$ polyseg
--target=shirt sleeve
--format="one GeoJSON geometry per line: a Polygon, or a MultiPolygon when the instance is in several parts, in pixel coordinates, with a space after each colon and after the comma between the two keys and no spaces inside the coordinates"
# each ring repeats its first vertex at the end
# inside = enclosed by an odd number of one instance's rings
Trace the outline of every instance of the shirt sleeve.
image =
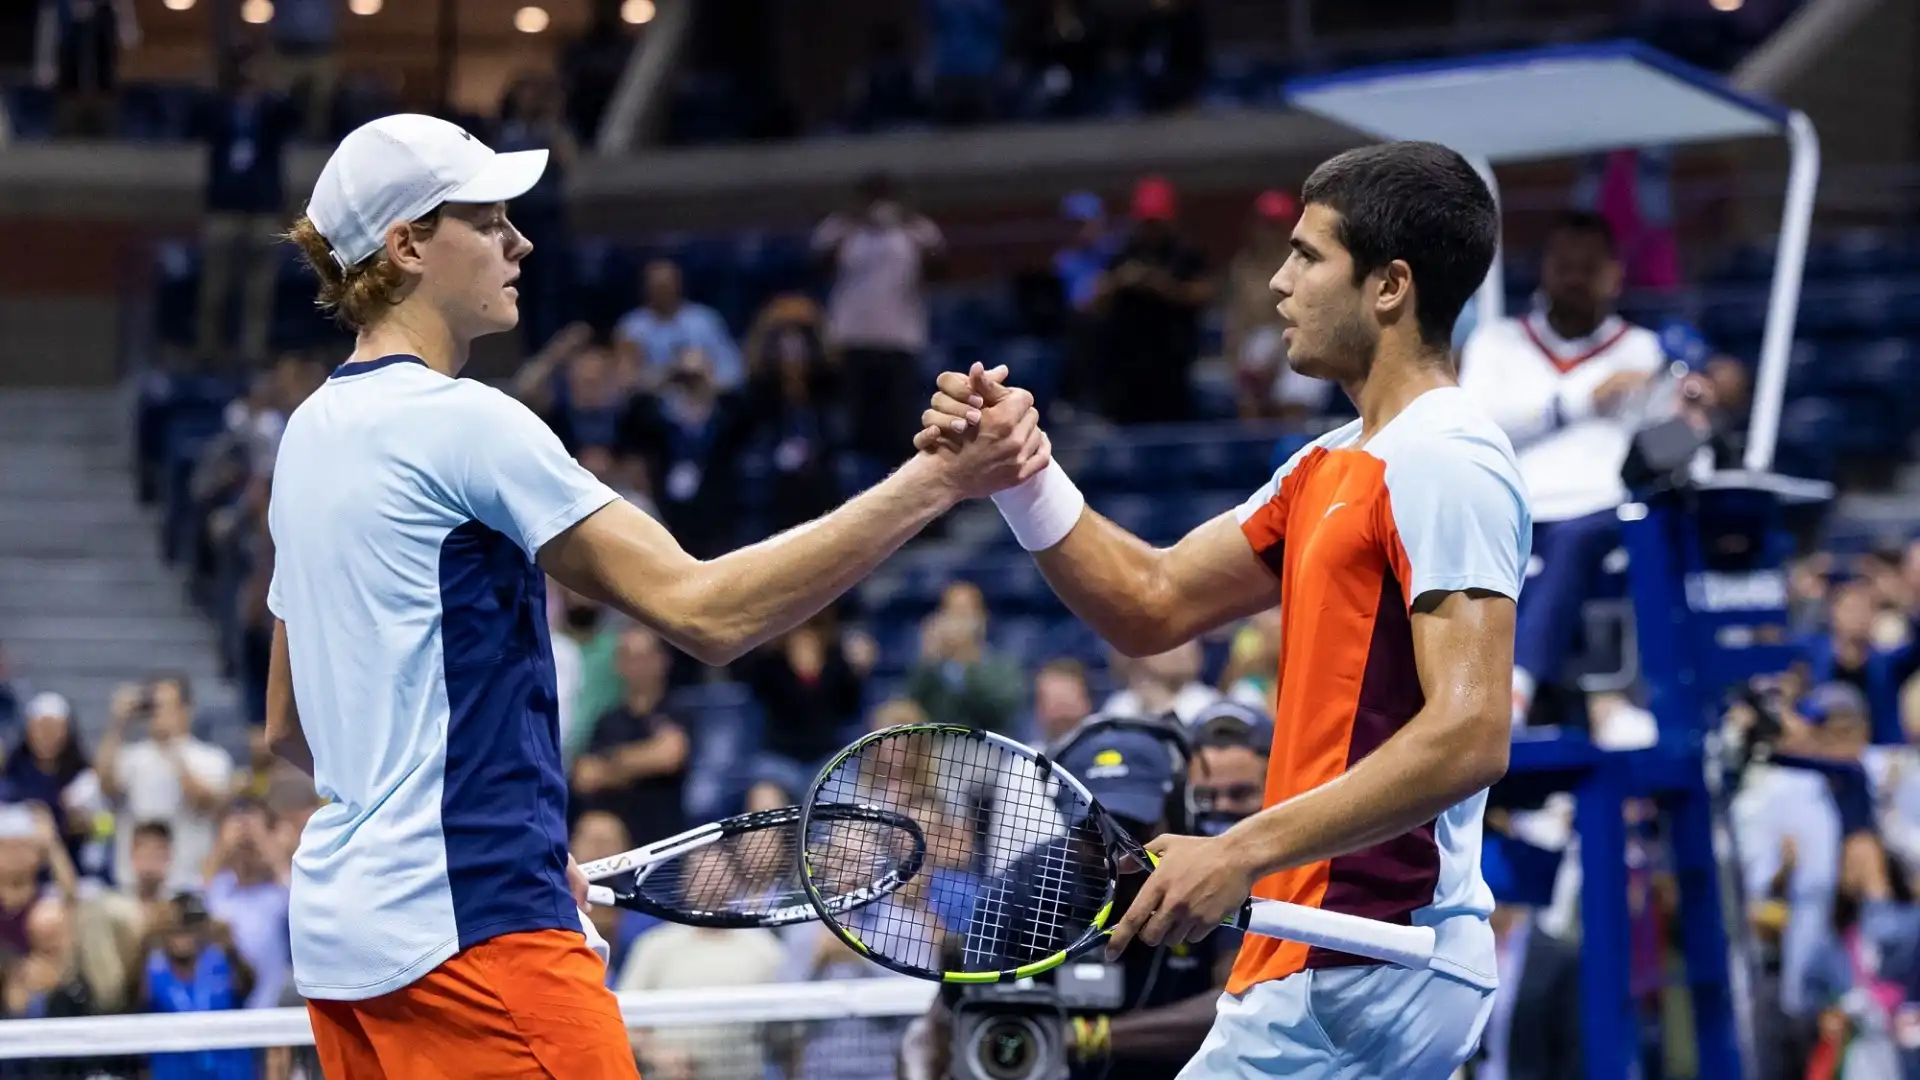
{"type": "Polygon", "coordinates": [[[1524,487],[1510,454],[1490,441],[1460,437],[1420,445],[1416,452],[1399,457],[1387,466],[1384,530],[1389,540],[1389,554],[1409,606],[1426,593],[1481,589],[1518,599],[1531,548],[1532,523],[1524,487]]]}
{"type": "Polygon", "coordinates": [[[1288,458],[1266,483],[1254,492],[1235,509],[1235,518],[1256,553],[1278,575],[1281,566],[1280,557],[1284,541],[1289,491],[1285,481],[1308,454],[1321,445],[1323,440],[1316,440],[1288,458]]]}
{"type": "Polygon", "coordinates": [[[467,442],[466,467],[457,493],[470,517],[515,540],[532,559],[548,541],[617,498],[618,494],[568,455],[556,434],[523,404],[491,388],[476,385],[470,419],[453,437],[467,442]]]}

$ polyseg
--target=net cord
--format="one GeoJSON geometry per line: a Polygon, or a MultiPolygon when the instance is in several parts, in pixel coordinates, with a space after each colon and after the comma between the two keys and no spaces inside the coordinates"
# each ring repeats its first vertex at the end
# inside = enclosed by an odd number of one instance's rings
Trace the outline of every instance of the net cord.
{"type": "MultiPolygon", "coordinates": [[[[13,1020],[0,1024],[0,1060],[119,1056],[224,1049],[311,1046],[314,1041],[307,1010],[295,1007],[186,1014],[152,1014],[56,1019],[13,1020]]],[[[627,992],[616,995],[628,1027],[646,1029],[698,1025],[760,1023],[917,1016],[927,1011],[938,988],[931,983],[908,978],[881,978],[695,990],[627,992]]]]}

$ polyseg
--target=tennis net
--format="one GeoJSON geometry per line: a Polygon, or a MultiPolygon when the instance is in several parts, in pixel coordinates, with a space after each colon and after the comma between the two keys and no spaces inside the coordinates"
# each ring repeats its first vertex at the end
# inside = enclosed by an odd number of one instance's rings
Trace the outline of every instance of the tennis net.
{"type": "MultiPolygon", "coordinates": [[[[926,1011],[935,990],[930,983],[889,977],[699,990],[635,992],[618,996],[646,1080],[895,1080],[897,1050],[912,1018],[926,1011]]],[[[0,1080],[321,1080],[306,1011],[300,1007],[201,1013],[134,1015],[0,1021],[0,1080]]]]}

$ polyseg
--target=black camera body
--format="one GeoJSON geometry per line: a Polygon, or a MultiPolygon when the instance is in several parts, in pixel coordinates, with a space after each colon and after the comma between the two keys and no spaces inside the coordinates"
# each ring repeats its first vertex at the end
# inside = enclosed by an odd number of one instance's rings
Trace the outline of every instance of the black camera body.
{"type": "Polygon", "coordinates": [[[1052,986],[1022,988],[999,984],[966,988],[953,1010],[950,1074],[953,1080],[1066,1080],[1069,1070],[1067,1055],[1067,1010],[1052,986]]]}
{"type": "Polygon", "coordinates": [[[953,1016],[949,1080],[1066,1080],[1070,1072],[1068,1022],[1073,1014],[1112,1014],[1124,1010],[1125,984],[1123,968],[1096,959],[1069,963],[1047,974],[1046,981],[1025,985],[996,983],[965,988],[951,1005],[953,1016]]]}

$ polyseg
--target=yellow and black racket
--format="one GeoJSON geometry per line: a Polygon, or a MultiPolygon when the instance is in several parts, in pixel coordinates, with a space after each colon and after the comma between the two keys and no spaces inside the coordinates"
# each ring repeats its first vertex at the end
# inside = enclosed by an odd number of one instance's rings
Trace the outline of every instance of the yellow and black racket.
{"type": "MultiPolygon", "coordinates": [[[[872,732],[840,752],[818,776],[801,804],[800,877],[808,898],[834,933],[860,954],[902,975],[950,983],[988,983],[1026,978],[1052,969],[1102,946],[1118,916],[1113,907],[1120,873],[1150,871],[1155,859],[1094,799],[1083,784],[1040,751],[1001,736],[952,725],[913,724],[872,732]],[[867,859],[860,835],[808,829],[813,816],[851,802],[913,819],[927,840],[919,884],[854,910],[833,910],[835,868],[867,859]]],[[[1225,925],[1420,969],[1427,966],[1435,947],[1432,928],[1400,925],[1278,901],[1253,900],[1225,925]]]]}

